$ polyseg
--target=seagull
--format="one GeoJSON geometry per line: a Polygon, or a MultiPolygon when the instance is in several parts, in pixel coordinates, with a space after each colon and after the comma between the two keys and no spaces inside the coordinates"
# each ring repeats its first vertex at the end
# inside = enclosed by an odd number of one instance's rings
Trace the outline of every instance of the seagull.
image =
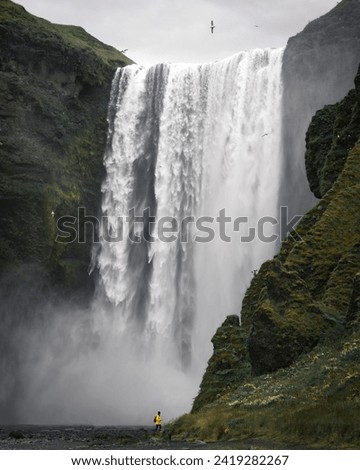
{"type": "Polygon", "coordinates": [[[263,137],[270,135],[268,134],[270,133],[266,133],[261,136],[263,137]]]}
{"type": "Polygon", "coordinates": [[[126,49],[119,51],[122,53],[126,53],[124,52],[128,51],[128,49],[126,49]]]}
{"type": "Polygon", "coordinates": [[[210,27],[212,35],[213,34],[215,26],[214,27],[214,23],[212,19],[211,22],[211,26],[210,27]]]}
{"type": "Polygon", "coordinates": [[[55,213],[52,209],[51,214],[51,216],[54,217],[55,215],[55,213]]]}
{"type": "Polygon", "coordinates": [[[257,275],[257,269],[256,271],[255,269],[250,272],[255,276],[257,275]]]}
{"type": "Polygon", "coordinates": [[[254,25],[254,27],[259,28],[259,25],[254,25]]]}

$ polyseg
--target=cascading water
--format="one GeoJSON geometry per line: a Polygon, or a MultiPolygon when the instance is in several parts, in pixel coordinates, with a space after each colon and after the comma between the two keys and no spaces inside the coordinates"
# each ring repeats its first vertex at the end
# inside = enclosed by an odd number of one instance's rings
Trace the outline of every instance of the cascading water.
{"type": "MultiPolygon", "coordinates": [[[[81,309],[69,302],[46,299],[31,316],[31,322],[17,325],[16,334],[9,335],[8,345],[13,355],[4,356],[1,366],[3,380],[0,389],[0,409],[10,422],[66,424],[75,423],[127,425],[134,424],[151,424],[156,410],[161,410],[165,421],[190,409],[211,351],[211,337],[226,315],[240,312],[242,297],[255,269],[273,254],[278,244],[260,241],[276,230],[267,217],[277,217],[281,165],[282,50],[256,50],[241,53],[224,61],[202,65],[159,65],[151,67],[131,66],[118,70],[113,82],[109,110],[109,134],[105,156],[106,178],[103,185],[103,204],[102,241],[96,259],[99,271],[98,293],[90,311],[81,309]]],[[[9,302],[7,318],[15,319],[9,302]]]]}
{"type": "Polygon", "coordinates": [[[167,417],[189,409],[211,350],[210,338],[227,314],[239,313],[244,292],[252,276],[251,271],[274,254],[276,244],[259,240],[259,232],[251,242],[240,241],[262,217],[276,217],[281,166],[281,72],[283,49],[246,51],[223,61],[205,65],[185,64],[146,67],[134,65],[118,70],[113,82],[109,111],[109,133],[105,161],[107,175],[103,187],[103,234],[113,238],[112,242],[103,240],[97,262],[100,275],[100,295],[96,305],[107,303],[103,310],[112,310],[112,341],[118,344],[119,363],[116,372],[126,384],[121,392],[122,407],[136,406],[138,420],[154,409],[166,407],[167,417]],[[234,227],[234,219],[247,216],[248,221],[234,227]],[[210,233],[204,227],[213,230],[213,241],[205,241],[210,233]],[[200,217],[206,217],[199,226],[195,224],[200,217]],[[120,232],[124,238],[114,241],[120,232]],[[170,230],[165,234],[160,225],[170,230]],[[172,242],[163,240],[173,235],[172,242]]]}

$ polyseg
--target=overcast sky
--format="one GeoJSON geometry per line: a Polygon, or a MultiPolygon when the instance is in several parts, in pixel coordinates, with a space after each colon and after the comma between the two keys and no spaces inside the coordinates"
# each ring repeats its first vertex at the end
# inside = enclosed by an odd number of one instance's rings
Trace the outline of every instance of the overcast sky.
{"type": "Polygon", "coordinates": [[[128,49],[127,55],[137,63],[148,64],[160,62],[206,62],[222,59],[244,49],[285,46],[288,38],[301,31],[308,22],[324,14],[337,4],[339,0],[16,0],[31,13],[57,23],[78,25],[83,27],[91,34],[102,41],[119,49],[128,49]],[[216,26],[214,34],[210,33],[210,20],[214,20],[216,26]]]}

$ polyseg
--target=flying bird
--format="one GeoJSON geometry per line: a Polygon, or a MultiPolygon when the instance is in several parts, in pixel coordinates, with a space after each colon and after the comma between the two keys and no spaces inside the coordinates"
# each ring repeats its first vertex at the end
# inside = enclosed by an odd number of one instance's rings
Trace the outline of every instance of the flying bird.
{"type": "Polygon", "coordinates": [[[259,25],[254,25],[254,27],[259,28],[259,25]]]}
{"type": "Polygon", "coordinates": [[[128,51],[128,49],[126,49],[119,51],[122,53],[126,53],[124,52],[128,51]]]}
{"type": "Polygon", "coordinates": [[[215,26],[213,20],[211,20],[211,26],[210,27],[212,35],[213,34],[215,26]]]}

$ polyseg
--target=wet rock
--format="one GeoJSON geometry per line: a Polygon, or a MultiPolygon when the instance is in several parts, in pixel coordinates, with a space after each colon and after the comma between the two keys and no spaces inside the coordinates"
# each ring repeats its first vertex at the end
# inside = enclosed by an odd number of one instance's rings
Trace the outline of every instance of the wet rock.
{"type": "Polygon", "coordinates": [[[305,135],[310,121],[315,112],[327,105],[339,102],[352,87],[353,79],[360,63],[360,2],[356,0],[342,0],[330,12],[311,22],[297,35],[289,39],[284,55],[283,64],[283,84],[284,88],[283,99],[284,106],[283,119],[284,150],[285,154],[280,197],[280,204],[288,206],[291,214],[302,214],[314,205],[315,201],[310,192],[305,191],[308,183],[303,157],[305,152],[305,135]]]}
{"type": "Polygon", "coordinates": [[[16,439],[24,439],[25,437],[25,435],[20,431],[11,431],[9,434],[9,438],[16,439]]]}
{"type": "Polygon", "coordinates": [[[353,326],[360,321],[360,272],[357,272],[354,278],[353,285],[353,289],[350,302],[346,320],[348,324],[353,326]]]}
{"type": "Polygon", "coordinates": [[[341,173],[343,169],[350,149],[353,148],[360,134],[360,104],[359,93],[360,89],[358,85],[359,90],[351,90],[347,97],[338,104],[334,105],[330,105],[317,112],[312,121],[308,130],[306,138],[306,146],[307,148],[305,158],[307,174],[311,189],[316,197],[320,198],[324,197],[326,193],[332,186],[341,173]]]}
{"type": "Polygon", "coordinates": [[[214,400],[222,390],[229,390],[237,385],[246,374],[243,368],[244,360],[247,354],[247,351],[243,339],[238,316],[233,315],[227,317],[223,324],[217,331],[212,339],[214,350],[212,357],[210,359],[200,387],[200,391],[194,402],[192,411],[195,411],[214,400]]]}

